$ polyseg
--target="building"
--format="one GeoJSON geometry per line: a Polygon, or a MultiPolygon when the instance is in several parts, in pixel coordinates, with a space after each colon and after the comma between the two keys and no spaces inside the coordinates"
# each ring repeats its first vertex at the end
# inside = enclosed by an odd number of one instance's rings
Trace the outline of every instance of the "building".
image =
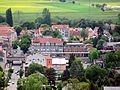
{"type": "Polygon", "coordinates": [[[64,58],[52,58],[52,66],[56,71],[57,72],[63,72],[66,68],[66,66],[68,62],[69,61],[64,58]]]}
{"type": "Polygon", "coordinates": [[[61,36],[62,35],[64,40],[68,40],[70,36],[69,27],[69,25],[52,25],[51,29],[54,30],[52,31],[59,30],[61,32],[61,36]]]}
{"type": "Polygon", "coordinates": [[[5,45],[5,43],[8,44],[12,44],[12,40],[13,41],[17,39],[17,35],[13,27],[11,27],[7,25],[0,25],[0,40],[2,40],[5,45]]]}
{"type": "Polygon", "coordinates": [[[73,36],[80,37],[80,33],[82,29],[83,28],[70,28],[70,36],[72,37],[73,36]]]}
{"type": "Polygon", "coordinates": [[[62,39],[49,37],[42,37],[44,38],[38,37],[36,37],[32,39],[32,45],[29,49],[30,51],[34,51],[45,52],[63,52],[63,43],[62,39]]]}
{"type": "Polygon", "coordinates": [[[33,53],[35,54],[31,54],[27,56],[26,55],[26,60],[24,65],[23,66],[23,70],[25,71],[25,75],[27,75],[27,71],[30,64],[35,63],[41,64],[43,66],[48,68],[52,67],[52,58],[48,55],[43,55],[39,53],[33,53]]]}

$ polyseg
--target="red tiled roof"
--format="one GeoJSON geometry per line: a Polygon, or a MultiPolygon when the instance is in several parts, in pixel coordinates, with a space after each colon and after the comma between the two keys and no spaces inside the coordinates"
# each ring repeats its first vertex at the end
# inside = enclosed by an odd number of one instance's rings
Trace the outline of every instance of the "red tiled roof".
{"type": "Polygon", "coordinates": [[[69,26],[70,25],[52,25],[52,29],[64,29],[65,28],[66,29],[67,28],[68,30],[69,26]]]}
{"type": "Polygon", "coordinates": [[[5,34],[5,36],[10,34],[14,32],[15,32],[13,28],[6,25],[0,25],[0,36],[4,36],[5,34]]]}
{"type": "Polygon", "coordinates": [[[48,43],[46,42],[53,43],[63,43],[62,39],[56,38],[42,38],[37,37],[33,38],[33,43],[48,43]]]}

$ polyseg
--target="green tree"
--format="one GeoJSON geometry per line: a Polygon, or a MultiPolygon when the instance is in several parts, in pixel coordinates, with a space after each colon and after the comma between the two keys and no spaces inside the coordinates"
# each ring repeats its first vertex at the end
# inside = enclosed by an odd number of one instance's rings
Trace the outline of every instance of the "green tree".
{"type": "Polygon", "coordinates": [[[70,77],[70,73],[68,69],[64,70],[64,71],[61,76],[61,80],[63,81],[67,81],[70,77]]]}
{"type": "Polygon", "coordinates": [[[105,67],[108,68],[113,68],[117,66],[117,59],[115,53],[111,52],[107,52],[105,55],[104,59],[105,61],[105,67]]]}
{"type": "Polygon", "coordinates": [[[49,9],[45,8],[44,8],[42,13],[43,19],[43,24],[46,24],[51,25],[51,15],[49,11],[49,9]]]}
{"type": "Polygon", "coordinates": [[[31,41],[30,36],[26,34],[26,35],[23,36],[20,40],[19,44],[20,48],[23,52],[24,53],[26,53],[27,52],[29,47],[30,47],[31,43],[31,41]]]}
{"type": "Polygon", "coordinates": [[[62,38],[62,36],[59,30],[55,30],[54,32],[53,30],[53,37],[56,38],[62,38]]]}
{"type": "Polygon", "coordinates": [[[24,73],[25,72],[21,69],[20,68],[19,73],[20,78],[22,78],[22,77],[24,73]]]}
{"type": "Polygon", "coordinates": [[[29,22],[28,21],[24,22],[21,26],[23,29],[25,27],[30,30],[31,29],[35,29],[35,23],[33,22],[29,22]]]}
{"type": "Polygon", "coordinates": [[[12,47],[13,49],[17,49],[19,44],[19,42],[20,41],[16,40],[12,42],[12,47]]]}
{"type": "Polygon", "coordinates": [[[0,90],[4,90],[5,85],[5,81],[4,72],[0,71],[0,90]]]}
{"type": "Polygon", "coordinates": [[[84,76],[84,71],[82,61],[79,59],[77,59],[74,61],[73,62],[71,65],[70,69],[70,73],[72,77],[80,77],[84,76]]]}
{"type": "Polygon", "coordinates": [[[84,44],[93,44],[92,40],[90,39],[86,40],[85,39],[84,44]]]}
{"type": "Polygon", "coordinates": [[[42,86],[43,85],[47,85],[48,81],[46,77],[42,74],[38,73],[34,73],[36,74],[33,74],[25,78],[22,78],[17,81],[17,89],[20,90],[41,90],[42,86]]]}
{"type": "Polygon", "coordinates": [[[13,21],[11,8],[10,8],[6,10],[6,21],[12,28],[13,24],[13,21]]]}
{"type": "Polygon", "coordinates": [[[30,64],[28,68],[28,75],[30,75],[36,72],[38,72],[42,74],[44,73],[44,68],[41,64],[33,63],[34,64],[30,64]]]}
{"type": "Polygon", "coordinates": [[[84,42],[85,40],[85,39],[88,35],[88,34],[84,28],[80,33],[80,35],[83,39],[84,42]]]}
{"type": "Polygon", "coordinates": [[[101,68],[97,65],[92,65],[86,69],[85,74],[86,78],[90,80],[90,81],[95,83],[99,78],[100,76],[100,78],[104,78],[107,73],[107,71],[105,69],[101,68]]]}
{"type": "Polygon", "coordinates": [[[118,15],[118,19],[120,20],[120,12],[118,15]]]}
{"type": "Polygon", "coordinates": [[[35,24],[36,28],[39,28],[43,22],[43,18],[41,17],[39,17],[35,19],[35,24]]]}
{"type": "Polygon", "coordinates": [[[13,28],[16,30],[17,36],[19,36],[21,31],[22,31],[22,27],[18,25],[13,28]]]}
{"type": "Polygon", "coordinates": [[[45,74],[49,81],[54,80],[55,81],[56,72],[54,68],[48,68],[47,70],[46,68],[45,74]]]}
{"type": "Polygon", "coordinates": [[[5,21],[5,16],[4,18],[1,14],[0,17],[0,23],[6,22],[5,21]]]}
{"type": "Polygon", "coordinates": [[[100,39],[97,44],[97,48],[100,50],[101,49],[103,49],[103,45],[105,42],[105,40],[101,39],[100,39]]]}
{"type": "Polygon", "coordinates": [[[69,67],[70,69],[71,65],[75,59],[75,55],[73,54],[71,54],[69,59],[68,66],[69,64],[68,69],[69,67]]]}
{"type": "Polygon", "coordinates": [[[52,36],[53,35],[53,31],[49,30],[46,30],[42,32],[42,35],[45,36],[52,36]]]}
{"type": "Polygon", "coordinates": [[[94,60],[99,58],[100,54],[100,52],[95,48],[93,48],[89,50],[89,55],[88,55],[91,62],[94,63],[94,60]]]}

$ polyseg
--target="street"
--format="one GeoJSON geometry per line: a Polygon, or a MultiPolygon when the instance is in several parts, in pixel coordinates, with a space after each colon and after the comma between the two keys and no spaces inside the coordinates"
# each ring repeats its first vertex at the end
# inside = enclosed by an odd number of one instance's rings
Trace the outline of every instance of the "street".
{"type": "Polygon", "coordinates": [[[17,72],[19,69],[20,71],[20,66],[12,66],[14,70],[14,71],[9,82],[9,87],[8,85],[7,90],[17,90],[17,81],[19,78],[19,74],[14,73],[17,72]]]}

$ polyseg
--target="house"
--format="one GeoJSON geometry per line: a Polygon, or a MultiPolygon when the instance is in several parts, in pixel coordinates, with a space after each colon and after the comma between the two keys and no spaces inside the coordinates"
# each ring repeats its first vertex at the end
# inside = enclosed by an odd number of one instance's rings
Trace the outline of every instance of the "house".
{"type": "Polygon", "coordinates": [[[35,54],[31,54],[27,56],[26,55],[26,60],[24,65],[23,66],[24,72],[25,70],[25,75],[27,75],[27,71],[30,64],[35,63],[41,64],[43,66],[48,68],[52,67],[52,58],[48,55],[43,55],[39,53],[33,53],[35,54]]]}
{"type": "Polygon", "coordinates": [[[34,50],[32,51],[46,52],[63,52],[63,43],[62,39],[49,37],[42,37],[44,38],[38,37],[36,37],[32,39],[32,45],[29,49],[30,51],[34,50]]]}
{"type": "Polygon", "coordinates": [[[66,66],[68,62],[69,61],[64,58],[52,58],[52,69],[53,67],[56,71],[57,72],[63,72],[66,68],[66,66]]]}
{"type": "Polygon", "coordinates": [[[42,36],[42,32],[46,30],[50,30],[50,28],[42,28],[40,27],[39,29],[31,30],[31,31],[33,35],[33,37],[38,37],[42,36]]]}
{"type": "Polygon", "coordinates": [[[108,86],[110,87],[106,86],[105,85],[104,90],[120,90],[120,87],[112,86],[108,86]]]}
{"type": "Polygon", "coordinates": [[[88,39],[93,38],[98,36],[97,32],[99,28],[97,27],[95,27],[93,31],[91,28],[87,27],[86,26],[86,30],[88,34],[88,39]]]}
{"type": "Polygon", "coordinates": [[[12,40],[13,41],[17,39],[17,35],[13,27],[11,27],[7,25],[2,25],[1,23],[0,28],[0,40],[4,41],[2,42],[8,44],[12,44],[12,40]]]}
{"type": "Polygon", "coordinates": [[[61,36],[62,35],[64,40],[68,40],[70,36],[69,27],[69,25],[52,25],[51,29],[54,30],[52,31],[59,30],[61,32],[61,36]]]}
{"type": "Polygon", "coordinates": [[[70,28],[69,31],[70,31],[70,35],[71,37],[74,36],[79,37],[80,35],[80,31],[81,33],[82,28],[70,28]]]}

